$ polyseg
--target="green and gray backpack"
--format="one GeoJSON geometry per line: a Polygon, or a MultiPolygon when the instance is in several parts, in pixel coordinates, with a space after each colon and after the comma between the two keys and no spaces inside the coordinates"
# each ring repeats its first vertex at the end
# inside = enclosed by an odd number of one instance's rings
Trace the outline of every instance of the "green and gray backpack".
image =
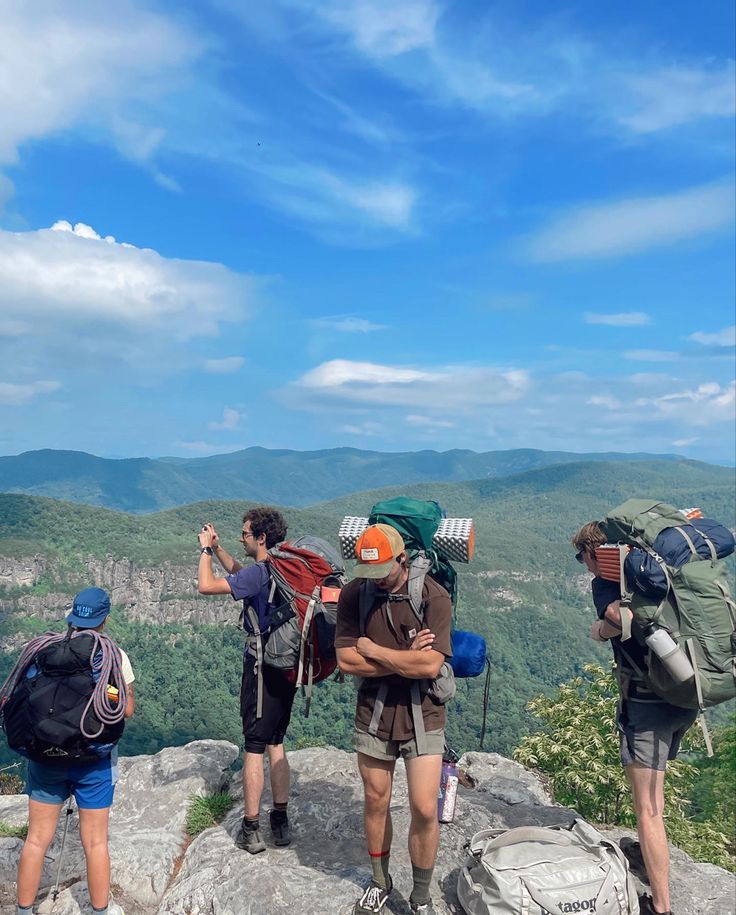
{"type": "MultiPolygon", "coordinates": [[[[666,503],[640,499],[630,499],[610,512],[600,523],[609,543],[626,546],[620,552],[621,607],[630,609],[636,623],[643,628],[652,625],[665,629],[685,652],[694,670],[694,676],[684,683],[676,683],[652,650],[648,655],[648,670],[636,672],[644,684],[664,700],[679,707],[703,710],[736,697],[736,606],[730,594],[726,568],[720,558],[733,550],[733,537],[721,524],[690,521],[683,512],[666,503]],[[649,564],[662,582],[661,590],[647,588],[640,574],[649,564]],[[662,547],[670,538],[685,550],[673,565],[672,553],[662,547]],[[723,531],[730,543],[721,548],[716,536],[723,531]]],[[[623,652],[631,633],[629,614],[621,613],[623,652]]]]}

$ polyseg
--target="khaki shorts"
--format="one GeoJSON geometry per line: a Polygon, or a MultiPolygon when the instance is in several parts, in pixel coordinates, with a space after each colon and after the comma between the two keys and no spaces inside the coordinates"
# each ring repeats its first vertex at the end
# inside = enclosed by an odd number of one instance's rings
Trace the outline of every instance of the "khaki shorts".
{"type": "MultiPolygon", "coordinates": [[[[412,759],[419,756],[415,737],[404,741],[386,740],[355,728],[354,733],[354,745],[355,751],[380,760],[412,759]]],[[[445,742],[445,734],[444,729],[426,731],[426,739],[427,751],[424,755],[443,755],[445,742]]]]}

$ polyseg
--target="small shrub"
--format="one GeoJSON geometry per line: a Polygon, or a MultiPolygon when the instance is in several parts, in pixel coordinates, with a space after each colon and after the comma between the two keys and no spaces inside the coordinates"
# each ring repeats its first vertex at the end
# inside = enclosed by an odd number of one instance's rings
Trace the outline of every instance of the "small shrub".
{"type": "Polygon", "coordinates": [[[201,796],[192,796],[186,818],[185,827],[187,834],[193,838],[200,834],[204,830],[213,826],[220,822],[232,807],[235,799],[227,792],[201,796]]]}
{"type": "Polygon", "coordinates": [[[25,782],[23,778],[17,774],[7,773],[0,773],[0,795],[14,795],[23,793],[25,782]]]}
{"type": "Polygon", "coordinates": [[[26,839],[28,828],[27,824],[20,826],[13,826],[2,821],[0,821],[0,838],[15,837],[26,839]]]}

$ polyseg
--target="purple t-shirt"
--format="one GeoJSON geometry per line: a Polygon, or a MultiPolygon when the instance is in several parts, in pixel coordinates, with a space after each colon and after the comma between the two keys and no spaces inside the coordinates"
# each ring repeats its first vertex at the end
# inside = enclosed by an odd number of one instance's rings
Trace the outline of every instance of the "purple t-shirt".
{"type": "Polygon", "coordinates": [[[261,631],[267,629],[270,623],[270,617],[268,599],[270,588],[270,576],[265,562],[257,562],[242,568],[233,574],[225,576],[235,600],[243,600],[244,604],[243,624],[245,629],[252,632],[253,630],[246,612],[247,605],[253,607],[258,616],[261,631]]]}

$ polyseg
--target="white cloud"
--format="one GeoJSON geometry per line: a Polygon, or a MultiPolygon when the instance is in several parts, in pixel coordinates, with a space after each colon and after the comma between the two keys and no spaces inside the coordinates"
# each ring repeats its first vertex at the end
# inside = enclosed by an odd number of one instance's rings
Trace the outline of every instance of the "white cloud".
{"type": "Polygon", "coordinates": [[[455,424],[447,420],[438,419],[422,415],[414,414],[410,414],[405,417],[405,420],[409,425],[430,430],[435,429],[443,429],[454,428],[455,424]]]}
{"type": "Polygon", "coordinates": [[[311,323],[316,326],[344,333],[360,333],[364,334],[379,331],[386,330],[388,326],[372,322],[366,319],[349,316],[336,316],[316,319],[311,323]]]}
{"type": "Polygon", "coordinates": [[[688,339],[700,344],[708,346],[725,347],[731,347],[736,346],[736,325],[732,325],[715,333],[697,332],[689,335],[688,339]]]}
{"type": "Polygon", "coordinates": [[[203,52],[203,40],[179,25],[131,0],[102,5],[89,0],[62,5],[7,0],[0,8],[0,163],[15,163],[20,146],[30,141],[80,126],[102,129],[123,153],[139,159],[153,155],[162,138],[160,127],[148,127],[136,117],[145,117],[145,106],[176,88],[193,61],[203,52]],[[127,124],[129,137],[124,136],[123,124],[127,124]]]}
{"type": "Polygon", "coordinates": [[[18,406],[25,405],[39,395],[44,394],[52,393],[62,387],[58,381],[42,380],[28,384],[24,384],[6,383],[0,382],[0,404],[12,406],[18,406]]]}
{"type": "Polygon", "coordinates": [[[380,423],[368,421],[358,424],[345,424],[342,430],[351,435],[375,437],[385,432],[385,428],[380,423]]]}
{"type": "Polygon", "coordinates": [[[238,428],[242,418],[246,415],[233,408],[225,407],[223,410],[223,416],[221,421],[208,423],[208,428],[213,430],[232,431],[238,428]]]}
{"type": "Polygon", "coordinates": [[[690,438],[678,439],[673,441],[672,445],[679,448],[683,448],[693,444],[699,440],[698,437],[692,437],[690,438]]]}
{"type": "Polygon", "coordinates": [[[583,315],[585,323],[596,325],[603,325],[621,327],[640,326],[650,324],[652,320],[648,314],[641,312],[631,312],[604,314],[602,313],[587,312],[583,315]]]}
{"type": "Polygon", "coordinates": [[[680,354],[676,352],[650,349],[639,349],[637,350],[628,350],[623,353],[623,358],[633,361],[664,362],[676,361],[680,359],[680,354]]]}
{"type": "Polygon", "coordinates": [[[736,394],[736,381],[723,387],[716,382],[706,382],[694,388],[665,394],[655,398],[639,398],[636,402],[637,407],[649,407],[668,417],[675,419],[678,423],[694,426],[709,426],[715,423],[726,422],[733,423],[735,418],[736,394]]]}
{"type": "Polygon", "coordinates": [[[90,226],[59,221],[52,228],[26,232],[0,231],[0,282],[6,319],[44,318],[34,326],[35,333],[53,332],[61,325],[82,321],[89,331],[93,322],[113,323],[132,330],[161,328],[173,339],[216,333],[219,321],[243,319],[255,295],[255,279],[232,272],[221,264],[164,258],[155,251],[118,243],[109,235],[103,238],[90,226]]]}
{"type": "Polygon", "coordinates": [[[488,367],[448,366],[425,370],[371,363],[333,360],[324,363],[308,372],[295,382],[296,386],[311,394],[351,403],[411,407],[469,409],[473,407],[511,402],[521,397],[528,388],[529,380],[527,373],[521,370],[504,370],[488,367]]]}
{"type": "Polygon", "coordinates": [[[632,198],[610,203],[597,204],[581,207],[559,218],[546,227],[531,235],[526,244],[526,252],[535,262],[551,262],[575,259],[601,258],[634,254],[656,247],[668,245],[726,228],[734,221],[733,184],[724,182],[692,188],[667,196],[632,198]]]}
{"type": "Polygon", "coordinates": [[[369,56],[379,58],[392,57],[432,45],[440,8],[434,0],[329,0],[309,5],[326,20],[347,33],[361,51],[369,56]]]}
{"type": "Polygon", "coordinates": [[[238,356],[232,356],[216,359],[208,359],[204,361],[204,367],[206,372],[216,374],[231,374],[235,373],[241,369],[245,362],[244,357],[238,356]]]}
{"type": "Polygon", "coordinates": [[[622,404],[620,400],[610,395],[593,395],[585,402],[589,405],[594,406],[601,406],[611,410],[616,410],[621,408],[622,404]]]}
{"type": "Polygon", "coordinates": [[[732,60],[719,65],[700,69],[693,67],[666,67],[647,74],[625,77],[622,81],[630,94],[626,105],[635,109],[635,113],[621,114],[617,118],[620,123],[636,133],[648,133],[669,128],[707,117],[731,117],[736,110],[736,69],[732,60]]]}

